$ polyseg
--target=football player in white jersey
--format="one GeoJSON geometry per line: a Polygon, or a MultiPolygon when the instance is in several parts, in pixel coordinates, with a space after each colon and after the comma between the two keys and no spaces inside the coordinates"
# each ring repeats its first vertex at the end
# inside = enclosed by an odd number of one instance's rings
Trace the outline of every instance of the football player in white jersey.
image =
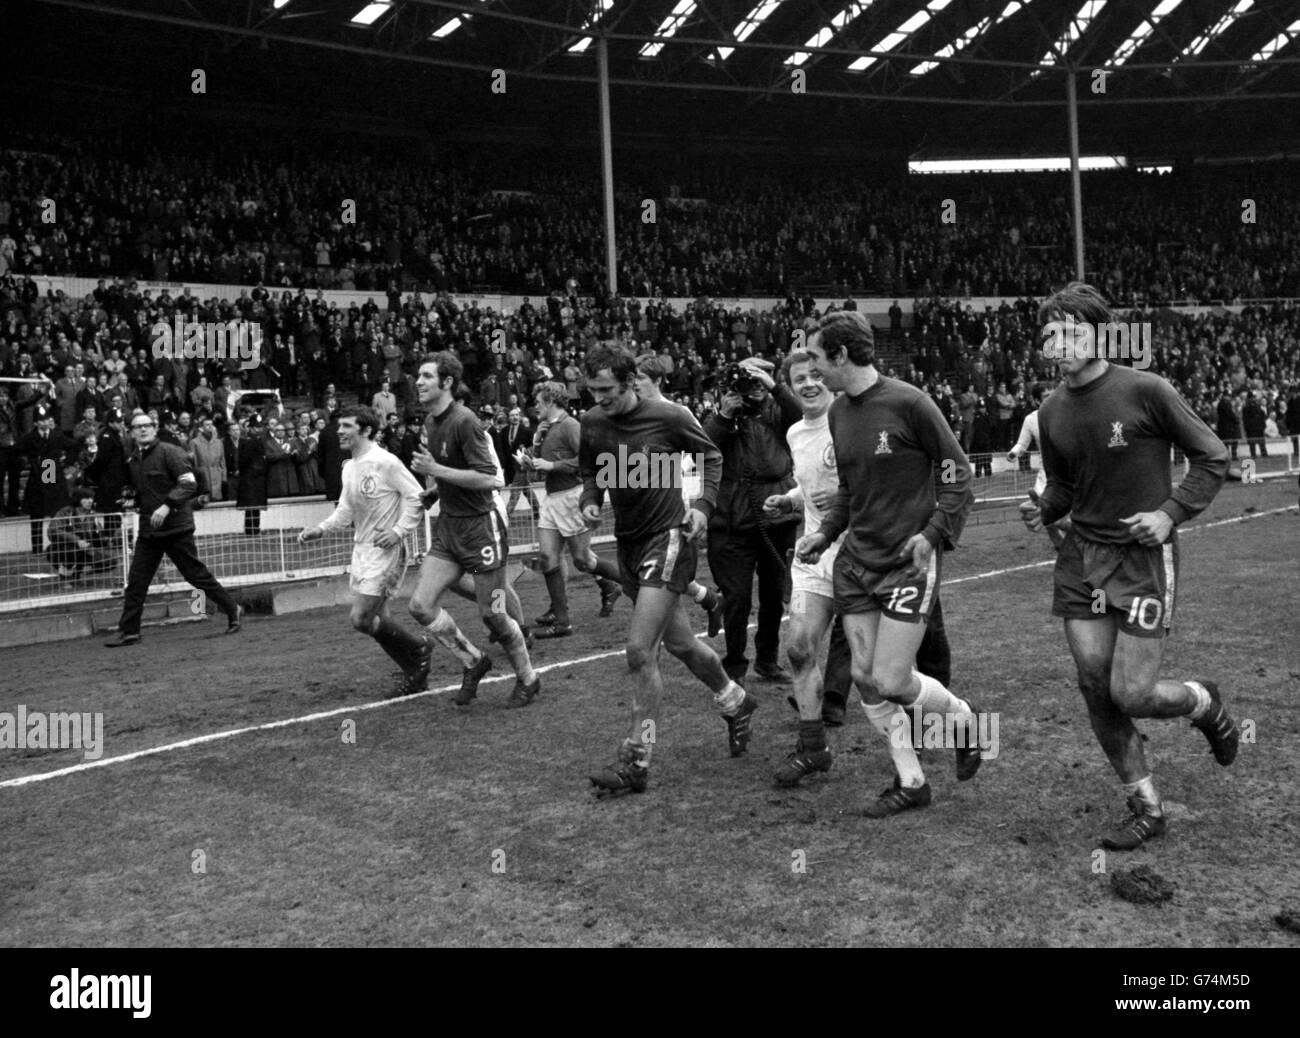
{"type": "Polygon", "coordinates": [[[372,442],[381,422],[370,406],[345,407],[339,416],[338,435],[341,449],[351,454],[342,471],[342,492],[334,512],[316,527],[305,529],[298,536],[300,544],[322,538],[327,531],[355,526],[354,547],[349,573],[351,587],[355,596],[350,614],[354,628],[373,637],[404,672],[394,695],[408,695],[426,689],[432,648],[427,639],[406,629],[389,615],[388,599],[401,583],[408,562],[404,539],[414,532],[421,518],[420,484],[396,456],[372,442]]]}
{"type": "MultiPolygon", "coordinates": [[[[808,773],[829,771],[832,761],[822,714],[823,681],[818,662],[819,650],[834,618],[833,566],[843,535],[812,564],[795,559],[791,564],[790,631],[786,650],[793,670],[794,697],[800,716],[798,745],[774,775],[778,786],[795,786],[808,773]]],[[[793,351],[783,363],[784,373],[803,410],[803,418],[788,428],[786,435],[793,459],[796,485],[788,492],[767,497],[762,510],[769,516],[802,512],[808,530],[820,529],[825,510],[833,502],[839,487],[839,474],[827,417],[833,395],[811,368],[809,355],[793,351]]]]}

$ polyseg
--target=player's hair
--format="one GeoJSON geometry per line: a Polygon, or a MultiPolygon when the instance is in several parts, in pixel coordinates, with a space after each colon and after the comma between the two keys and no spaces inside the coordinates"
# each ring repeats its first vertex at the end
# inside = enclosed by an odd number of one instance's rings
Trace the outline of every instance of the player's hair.
{"type": "Polygon", "coordinates": [[[616,344],[602,345],[589,349],[584,362],[586,374],[589,378],[597,376],[600,371],[608,369],[618,382],[625,383],[633,379],[637,371],[636,359],[631,351],[624,347],[616,344]]]}
{"type": "Polygon", "coordinates": [[[846,356],[849,363],[859,366],[871,365],[875,362],[874,331],[867,317],[859,311],[835,311],[826,315],[817,322],[813,332],[820,333],[820,344],[828,359],[846,356]]]}
{"type": "Polygon", "coordinates": [[[533,386],[534,398],[543,403],[550,405],[567,406],[568,400],[568,391],[565,385],[557,381],[545,381],[533,386]]]}
{"type": "Polygon", "coordinates": [[[378,413],[370,406],[359,404],[345,407],[337,414],[340,421],[345,418],[353,418],[361,431],[369,430],[369,434],[372,440],[382,426],[378,413]]]}
{"type": "Polygon", "coordinates": [[[794,365],[801,363],[807,363],[812,360],[811,355],[804,351],[797,350],[791,352],[782,363],[781,371],[785,378],[787,383],[791,382],[791,371],[794,365]]]}
{"type": "Polygon", "coordinates": [[[1071,320],[1087,324],[1097,328],[1107,325],[1114,319],[1111,310],[1100,292],[1090,284],[1075,280],[1045,299],[1039,306],[1038,317],[1040,324],[1052,321],[1071,320]]]}
{"type": "Polygon", "coordinates": [[[421,361],[421,367],[425,364],[434,364],[439,385],[448,378],[453,378],[455,384],[459,382],[463,374],[463,364],[455,354],[449,351],[441,351],[434,353],[426,354],[421,361]]]}
{"type": "Polygon", "coordinates": [[[74,503],[78,502],[87,497],[93,499],[97,493],[93,487],[79,486],[70,494],[70,500],[74,503]]]}
{"type": "Polygon", "coordinates": [[[635,362],[638,373],[646,377],[657,386],[661,384],[667,373],[663,361],[654,353],[645,353],[636,357],[635,362]]]}

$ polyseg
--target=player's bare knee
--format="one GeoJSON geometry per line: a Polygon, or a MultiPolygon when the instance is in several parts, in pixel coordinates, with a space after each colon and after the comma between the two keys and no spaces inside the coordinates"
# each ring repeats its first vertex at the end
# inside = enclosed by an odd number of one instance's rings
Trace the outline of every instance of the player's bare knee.
{"type": "Polygon", "coordinates": [[[544,550],[540,552],[540,560],[543,573],[549,573],[558,568],[561,564],[561,557],[558,551],[551,552],[544,550]]]}
{"type": "Polygon", "coordinates": [[[595,571],[597,560],[593,553],[589,553],[574,555],[573,562],[576,569],[583,573],[590,573],[595,571]]]}
{"type": "Polygon", "coordinates": [[[792,639],[787,648],[787,656],[791,666],[795,673],[800,674],[804,673],[816,665],[816,651],[811,639],[800,635],[792,639]]]}
{"type": "Polygon", "coordinates": [[[877,691],[884,699],[897,702],[910,701],[912,689],[912,672],[910,666],[905,669],[890,667],[873,668],[872,679],[877,691]]]}
{"type": "Polygon", "coordinates": [[[413,618],[422,625],[426,626],[434,621],[439,608],[431,605],[412,595],[409,604],[409,610],[413,618]]]}
{"type": "Polygon", "coordinates": [[[369,608],[357,605],[353,607],[350,613],[350,621],[355,630],[368,635],[373,633],[373,622],[376,614],[369,608]]]}
{"type": "Polygon", "coordinates": [[[629,669],[634,673],[640,672],[648,668],[653,659],[653,655],[648,646],[636,641],[628,641],[625,646],[625,653],[629,669]]]}

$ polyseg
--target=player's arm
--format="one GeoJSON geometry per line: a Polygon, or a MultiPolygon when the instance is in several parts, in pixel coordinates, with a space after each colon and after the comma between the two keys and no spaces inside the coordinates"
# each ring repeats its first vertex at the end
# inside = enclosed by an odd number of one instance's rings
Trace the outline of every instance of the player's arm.
{"type": "Polygon", "coordinates": [[[1049,526],[1068,515],[1074,498],[1074,476],[1066,458],[1062,455],[1053,442],[1048,423],[1044,422],[1040,412],[1039,442],[1044,473],[1046,478],[1046,486],[1039,499],[1038,506],[1039,519],[1043,526],[1049,526]]]}
{"type": "Polygon", "coordinates": [[[1213,500],[1224,484],[1229,466],[1228,452],[1225,446],[1169,383],[1162,379],[1157,386],[1151,405],[1159,425],[1168,439],[1182,450],[1189,462],[1188,473],[1158,510],[1168,514],[1176,526],[1201,513],[1213,500]]]}
{"type": "Polygon", "coordinates": [[[344,465],[342,475],[342,487],[340,498],[331,514],[314,528],[305,528],[298,537],[299,543],[321,538],[326,533],[332,530],[347,528],[353,521],[352,489],[348,469],[354,463],[349,459],[344,465]]]}
{"type": "Polygon", "coordinates": [[[592,430],[585,416],[581,428],[579,451],[579,474],[582,480],[583,490],[580,499],[580,507],[585,516],[590,519],[593,515],[598,518],[604,502],[604,489],[599,485],[598,478],[599,467],[597,461],[598,450],[592,430]]]}
{"type": "MultiPolygon", "coordinates": [[[[170,509],[178,507],[198,495],[198,482],[186,453],[180,447],[165,451],[164,460],[169,478],[173,481],[173,486],[166,499],[166,506],[170,509]]],[[[164,443],[164,447],[172,446],[164,443]]]]}
{"type": "Polygon", "coordinates": [[[771,395],[779,407],[781,416],[778,425],[778,431],[784,434],[792,426],[802,418],[802,409],[797,398],[789,386],[784,383],[776,383],[771,391],[771,395]]]}
{"type": "MultiPolygon", "coordinates": [[[[788,491],[767,497],[763,504],[763,512],[769,516],[775,516],[794,512],[803,513],[805,509],[805,493],[796,480],[795,485],[788,491]]],[[[786,438],[787,446],[793,457],[794,449],[787,429],[786,438]]]]}
{"type": "Polygon", "coordinates": [[[389,455],[384,466],[384,472],[387,488],[401,494],[402,506],[398,520],[390,530],[376,538],[376,543],[383,547],[393,547],[415,531],[420,522],[423,511],[422,502],[422,488],[417,480],[395,456],[389,455]]]}
{"type": "Polygon", "coordinates": [[[673,419],[676,436],[675,447],[695,458],[703,457],[703,464],[700,468],[701,493],[691,504],[691,509],[701,513],[705,521],[711,519],[716,503],[722,475],[723,461],[721,451],[707,435],[693,414],[684,408],[677,408],[673,419]]]}
{"type": "Polygon", "coordinates": [[[1033,412],[1024,418],[1017,441],[1008,453],[1008,457],[1013,460],[1028,452],[1034,440],[1033,427],[1033,412]]]}
{"type": "Polygon", "coordinates": [[[945,543],[956,545],[975,500],[971,485],[971,466],[954,433],[938,408],[928,396],[920,395],[914,403],[909,416],[919,442],[929,456],[936,471],[936,507],[924,530],[919,531],[933,548],[945,543]]]}

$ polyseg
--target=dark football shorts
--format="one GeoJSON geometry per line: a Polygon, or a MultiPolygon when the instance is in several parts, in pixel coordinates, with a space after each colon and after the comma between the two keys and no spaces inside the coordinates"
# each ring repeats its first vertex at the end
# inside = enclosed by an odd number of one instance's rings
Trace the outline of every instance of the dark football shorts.
{"type": "Polygon", "coordinates": [[[1146,547],[1136,543],[1112,544],[1087,541],[1072,530],[1061,547],[1054,571],[1053,615],[1067,619],[1093,619],[1110,614],[1118,614],[1120,630],[1137,637],[1158,638],[1168,634],[1174,613],[1178,563],[1178,546],[1173,536],[1161,546],[1146,547]]]}
{"type": "Polygon", "coordinates": [[[508,535],[499,513],[494,509],[488,513],[471,517],[439,516],[435,522],[429,552],[431,556],[456,562],[463,570],[472,574],[490,572],[505,564],[509,551],[508,535]]]}
{"type": "Polygon", "coordinates": [[[915,624],[929,618],[938,596],[942,551],[934,550],[928,568],[920,573],[912,573],[910,565],[904,565],[887,572],[868,570],[848,555],[842,546],[835,560],[833,572],[833,587],[835,610],[843,615],[879,611],[892,620],[915,624]]]}
{"type": "Polygon", "coordinates": [[[621,588],[634,601],[640,587],[664,587],[678,594],[683,594],[694,579],[698,560],[698,550],[695,542],[689,540],[684,530],[673,528],[643,539],[618,539],[618,558],[621,588]]]}

